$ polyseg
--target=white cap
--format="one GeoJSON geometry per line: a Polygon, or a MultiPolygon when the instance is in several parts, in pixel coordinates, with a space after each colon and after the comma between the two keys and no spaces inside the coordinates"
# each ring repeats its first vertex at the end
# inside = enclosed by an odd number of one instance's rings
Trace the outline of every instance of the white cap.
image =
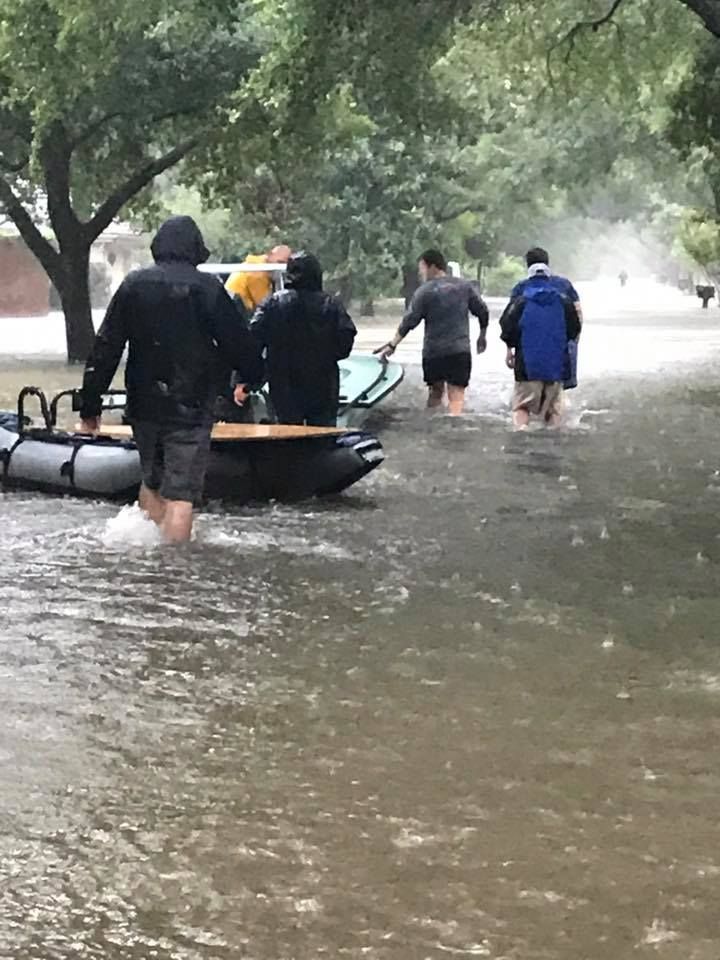
{"type": "Polygon", "coordinates": [[[535,263],[528,268],[528,276],[532,278],[539,275],[550,276],[551,272],[549,265],[542,263],[535,263]]]}

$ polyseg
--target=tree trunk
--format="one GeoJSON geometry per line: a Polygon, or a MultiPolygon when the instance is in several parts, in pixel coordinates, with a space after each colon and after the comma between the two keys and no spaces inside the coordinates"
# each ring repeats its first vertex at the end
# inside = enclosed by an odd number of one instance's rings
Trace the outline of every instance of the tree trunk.
{"type": "Polygon", "coordinates": [[[83,224],[73,209],[71,194],[71,162],[74,150],[83,140],[69,134],[62,121],[56,120],[39,145],[37,151],[42,167],[49,219],[58,245],[59,251],[43,236],[9,181],[0,176],[0,201],[7,215],[13,220],[25,242],[41,263],[58,292],[65,317],[68,363],[86,362],[92,350],[94,340],[89,283],[89,260],[91,244],[110,224],[126,203],[155,178],[184,158],[199,142],[196,137],[185,140],[157,159],[148,159],[101,203],[90,221],[83,224]]]}
{"type": "Polygon", "coordinates": [[[416,263],[404,265],[402,269],[402,286],[401,293],[404,299],[405,307],[408,307],[413,296],[420,285],[420,280],[418,274],[418,268],[416,263]]]}
{"type": "Polygon", "coordinates": [[[371,298],[366,300],[361,303],[360,314],[364,317],[374,317],[375,315],[374,301],[371,298]]]}
{"type": "Polygon", "coordinates": [[[353,286],[351,277],[348,275],[342,275],[336,280],[337,294],[345,305],[348,307],[352,298],[353,286]]]}
{"type": "Polygon", "coordinates": [[[68,363],[84,363],[91,354],[95,336],[92,318],[89,284],[89,260],[90,250],[83,242],[61,248],[60,276],[53,278],[59,294],[65,319],[68,363]]]}

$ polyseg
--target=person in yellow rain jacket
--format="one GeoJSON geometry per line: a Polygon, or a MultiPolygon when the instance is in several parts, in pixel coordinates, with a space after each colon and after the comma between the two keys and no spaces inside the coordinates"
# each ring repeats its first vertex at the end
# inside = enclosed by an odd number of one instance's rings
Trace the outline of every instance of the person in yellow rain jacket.
{"type": "MultiPolygon", "coordinates": [[[[240,298],[250,314],[273,292],[272,273],[235,271],[228,279],[226,283],[226,289],[231,296],[240,298]]],[[[247,256],[245,262],[249,264],[287,264],[292,252],[290,247],[286,245],[280,245],[273,248],[268,254],[259,256],[255,255],[247,256]]]]}

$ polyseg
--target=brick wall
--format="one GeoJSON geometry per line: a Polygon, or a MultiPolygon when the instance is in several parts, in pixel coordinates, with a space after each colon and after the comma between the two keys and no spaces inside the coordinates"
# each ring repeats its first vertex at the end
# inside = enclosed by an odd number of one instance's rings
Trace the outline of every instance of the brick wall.
{"type": "Polygon", "coordinates": [[[36,259],[20,239],[12,237],[0,237],[0,317],[44,315],[49,312],[49,279],[36,259]]]}

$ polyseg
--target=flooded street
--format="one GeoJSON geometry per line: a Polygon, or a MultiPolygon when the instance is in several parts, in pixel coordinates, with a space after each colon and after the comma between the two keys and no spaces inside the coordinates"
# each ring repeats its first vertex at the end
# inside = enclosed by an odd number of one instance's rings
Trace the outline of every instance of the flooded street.
{"type": "MultiPolygon", "coordinates": [[[[720,311],[649,285],[640,289],[581,288],[589,318],[581,347],[581,387],[572,393],[567,430],[513,434],[508,429],[511,382],[497,337],[496,303],[488,355],[475,363],[468,415],[455,421],[424,415],[417,337],[397,352],[408,365],[406,381],[368,423],[382,439],[388,459],[370,478],[333,501],[203,511],[195,543],[177,550],[158,547],[133,511],[93,502],[0,492],[0,697],[5,705],[0,737],[0,957],[10,960],[308,960],[318,957],[387,960],[487,957],[493,960],[718,960],[720,852],[714,842],[720,786],[720,458],[718,450],[720,311]]],[[[32,381],[50,391],[79,382],[57,359],[57,329],[46,321],[4,330],[6,348],[0,359],[0,408],[12,409],[19,386],[32,381]]],[[[378,346],[388,331],[378,324],[364,328],[359,348],[378,346]]]]}

